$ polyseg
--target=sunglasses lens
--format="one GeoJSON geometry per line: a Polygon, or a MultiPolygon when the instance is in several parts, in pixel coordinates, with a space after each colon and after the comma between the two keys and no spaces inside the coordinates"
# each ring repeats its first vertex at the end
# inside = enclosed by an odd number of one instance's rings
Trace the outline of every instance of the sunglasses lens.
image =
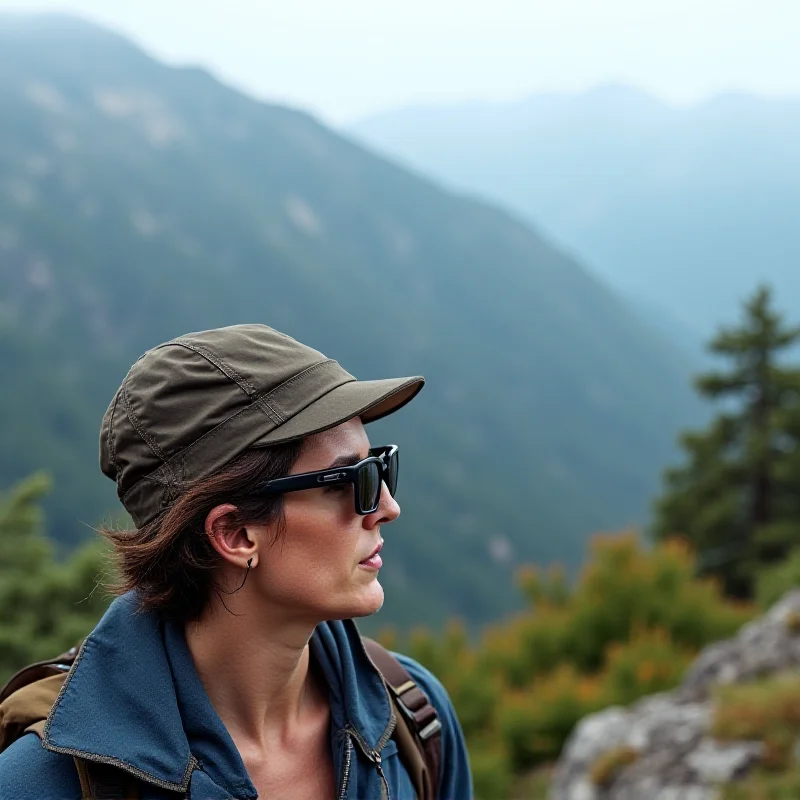
{"type": "Polygon", "coordinates": [[[394,497],[396,492],[398,479],[399,465],[399,454],[397,450],[395,450],[389,460],[385,475],[385,480],[388,489],[391,496],[394,497]]]}
{"type": "Polygon", "coordinates": [[[382,483],[379,465],[374,462],[367,463],[359,470],[358,477],[359,498],[363,511],[370,513],[378,506],[382,483]]]}

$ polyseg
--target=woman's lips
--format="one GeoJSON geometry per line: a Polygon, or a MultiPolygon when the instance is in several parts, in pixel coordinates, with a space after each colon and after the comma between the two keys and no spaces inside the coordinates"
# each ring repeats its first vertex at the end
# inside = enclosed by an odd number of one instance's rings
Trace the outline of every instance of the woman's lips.
{"type": "Polygon", "coordinates": [[[381,549],[382,549],[383,543],[381,543],[368,558],[360,562],[359,565],[370,569],[379,570],[382,565],[382,560],[379,554],[381,549]]]}

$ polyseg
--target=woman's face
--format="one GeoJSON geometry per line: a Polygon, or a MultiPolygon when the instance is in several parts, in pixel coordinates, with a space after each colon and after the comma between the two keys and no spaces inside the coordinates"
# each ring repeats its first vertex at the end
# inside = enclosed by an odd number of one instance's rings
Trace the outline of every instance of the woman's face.
{"type": "MultiPolygon", "coordinates": [[[[282,535],[270,546],[275,536],[275,530],[251,526],[259,541],[259,561],[250,580],[256,579],[258,593],[268,605],[318,621],[364,616],[376,612],[383,605],[384,595],[375,564],[364,564],[382,543],[382,526],[398,517],[401,510],[384,484],[378,510],[364,517],[355,512],[352,484],[286,493],[283,497],[285,526],[282,535]]],[[[296,474],[352,464],[367,457],[370,444],[362,422],[357,418],[307,439],[292,472],[296,474]]]]}

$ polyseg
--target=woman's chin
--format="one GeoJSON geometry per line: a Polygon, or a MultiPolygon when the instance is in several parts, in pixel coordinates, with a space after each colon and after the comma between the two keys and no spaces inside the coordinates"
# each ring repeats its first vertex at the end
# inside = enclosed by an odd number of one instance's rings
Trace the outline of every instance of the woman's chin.
{"type": "Polygon", "coordinates": [[[377,578],[365,587],[361,587],[353,602],[348,604],[350,608],[349,612],[344,615],[343,618],[353,618],[369,616],[379,611],[383,605],[384,601],[384,591],[377,578]]]}

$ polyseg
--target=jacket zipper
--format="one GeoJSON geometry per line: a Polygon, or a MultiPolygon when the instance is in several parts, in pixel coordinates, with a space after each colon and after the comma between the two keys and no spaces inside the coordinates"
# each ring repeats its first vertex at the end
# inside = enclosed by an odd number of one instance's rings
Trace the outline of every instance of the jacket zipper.
{"type": "Polygon", "coordinates": [[[381,755],[377,751],[374,753],[377,771],[382,781],[385,794],[385,800],[391,800],[388,781],[382,768],[381,759],[381,755]]]}
{"type": "Polygon", "coordinates": [[[371,749],[355,728],[351,726],[347,726],[346,731],[350,737],[356,740],[361,750],[370,761],[375,764],[379,776],[382,782],[382,797],[386,800],[391,800],[388,781],[382,767],[382,760],[380,750],[384,747],[396,725],[396,719],[394,715],[386,732],[377,745],[376,749],[371,749]]]}
{"type": "Polygon", "coordinates": [[[347,729],[352,737],[356,739],[361,749],[370,761],[376,764],[377,771],[382,781],[385,800],[391,800],[390,795],[388,781],[383,770],[380,752],[392,736],[397,724],[397,720],[394,710],[390,692],[385,679],[367,652],[362,639],[359,635],[359,642],[361,646],[361,650],[375,671],[380,676],[389,706],[391,714],[389,724],[376,745],[376,749],[372,750],[354,727],[348,725],[347,729]]]}
{"type": "MultiPolygon", "coordinates": [[[[394,711],[394,705],[391,698],[391,694],[385,679],[367,652],[362,639],[358,636],[362,652],[380,678],[383,686],[390,712],[390,717],[389,724],[377,743],[375,752],[377,753],[382,750],[391,737],[397,725],[397,720],[394,711]]],[[[368,750],[370,749],[355,729],[350,726],[352,731],[360,741],[362,749],[368,750]]]]}
{"type": "Polygon", "coordinates": [[[347,789],[349,779],[349,775],[351,763],[352,749],[352,742],[349,732],[346,731],[345,739],[346,745],[345,760],[341,785],[339,795],[339,800],[345,800],[347,789]]]}

